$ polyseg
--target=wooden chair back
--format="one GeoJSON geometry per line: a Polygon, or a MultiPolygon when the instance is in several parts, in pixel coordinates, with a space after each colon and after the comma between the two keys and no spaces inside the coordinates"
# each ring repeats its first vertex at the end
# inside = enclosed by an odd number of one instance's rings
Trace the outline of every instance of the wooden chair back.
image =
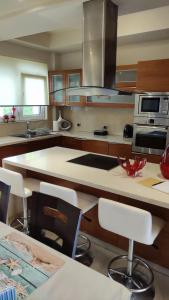
{"type": "Polygon", "coordinates": [[[31,199],[31,202],[29,206],[30,210],[30,224],[29,228],[30,232],[30,236],[40,241],[70,257],[74,258],[75,256],[77,241],[82,213],[80,209],[63,200],[59,198],[38,192],[33,192],[31,199]]]}

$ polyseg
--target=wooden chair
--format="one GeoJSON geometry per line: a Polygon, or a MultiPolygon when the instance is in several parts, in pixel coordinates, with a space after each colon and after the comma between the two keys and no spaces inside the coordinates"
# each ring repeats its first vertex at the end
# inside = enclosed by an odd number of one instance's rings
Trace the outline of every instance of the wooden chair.
{"type": "MultiPolygon", "coordinates": [[[[89,194],[76,191],[72,189],[57,185],[45,182],[40,182],[40,192],[56,197],[58,197],[82,210],[82,217],[89,221],[91,221],[89,219],[85,217],[85,213],[97,205],[98,201],[98,198],[94,196],[89,194]]],[[[86,265],[90,266],[93,260],[93,258],[90,252],[91,244],[91,242],[89,238],[85,235],[81,233],[79,235],[76,252],[76,259],[86,265]]]]}
{"type": "Polygon", "coordinates": [[[10,189],[11,187],[3,182],[1,180],[0,182],[0,221],[6,223],[7,219],[8,206],[10,193],[10,189]]]}
{"type": "Polygon", "coordinates": [[[31,217],[30,218],[30,236],[57,250],[70,257],[74,258],[75,256],[77,241],[82,213],[80,209],[74,206],[59,198],[48,195],[38,192],[33,192],[31,199],[30,208],[31,217]]]}

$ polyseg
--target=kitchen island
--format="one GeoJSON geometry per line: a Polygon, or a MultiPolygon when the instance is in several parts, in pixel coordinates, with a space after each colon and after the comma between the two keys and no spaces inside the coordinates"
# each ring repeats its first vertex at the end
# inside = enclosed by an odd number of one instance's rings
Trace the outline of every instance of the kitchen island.
{"type": "MultiPolygon", "coordinates": [[[[125,173],[123,169],[119,166],[108,171],[76,164],[67,161],[87,154],[87,152],[65,148],[55,147],[46,149],[4,159],[3,162],[4,167],[9,168],[15,168],[26,171],[27,175],[32,177],[77,189],[78,190],[94,194],[99,197],[101,196],[125,203],[151,211],[153,214],[164,218],[167,222],[166,226],[157,239],[155,248],[150,246],[140,245],[136,245],[136,252],[140,255],[162,265],[169,267],[169,255],[167,249],[169,245],[169,194],[154,190],[152,188],[141,185],[138,181],[151,177],[162,180],[158,163],[156,164],[148,163],[142,171],[142,176],[134,178],[128,177],[125,173]]],[[[92,221],[91,223],[84,220],[81,229],[97,237],[114,244],[121,248],[127,248],[127,240],[121,237],[111,234],[99,227],[97,215],[97,208],[96,208],[88,212],[88,217],[90,217],[92,221]]]]}

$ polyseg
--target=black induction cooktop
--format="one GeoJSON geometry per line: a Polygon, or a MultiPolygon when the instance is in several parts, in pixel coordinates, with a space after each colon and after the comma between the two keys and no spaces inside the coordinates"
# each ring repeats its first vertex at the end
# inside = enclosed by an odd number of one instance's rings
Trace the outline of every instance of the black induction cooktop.
{"type": "Polygon", "coordinates": [[[93,154],[87,154],[82,156],[81,156],[74,159],[68,161],[68,162],[81,165],[87,166],[100,169],[107,170],[107,171],[110,170],[115,167],[119,165],[118,160],[115,158],[110,157],[106,156],[99,155],[93,154]]]}

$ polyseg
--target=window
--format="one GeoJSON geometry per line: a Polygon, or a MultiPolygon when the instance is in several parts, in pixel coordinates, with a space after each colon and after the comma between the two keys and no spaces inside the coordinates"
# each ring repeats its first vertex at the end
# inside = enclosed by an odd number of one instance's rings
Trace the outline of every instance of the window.
{"type": "Polygon", "coordinates": [[[26,74],[22,74],[23,84],[23,103],[26,105],[38,106],[47,105],[48,103],[47,83],[47,78],[44,76],[38,76],[26,74]]]}
{"type": "Polygon", "coordinates": [[[17,108],[19,117],[19,120],[36,120],[47,119],[47,107],[43,106],[22,106],[24,107],[19,107],[17,108]]]}
{"type": "MultiPolygon", "coordinates": [[[[18,121],[37,120],[43,120],[47,119],[47,106],[16,106],[15,109],[15,120],[18,121]]],[[[11,106],[0,106],[0,122],[1,122],[5,121],[3,119],[4,115],[8,115],[9,116],[9,120],[10,122],[10,117],[13,113],[13,107],[11,106]]]]}

